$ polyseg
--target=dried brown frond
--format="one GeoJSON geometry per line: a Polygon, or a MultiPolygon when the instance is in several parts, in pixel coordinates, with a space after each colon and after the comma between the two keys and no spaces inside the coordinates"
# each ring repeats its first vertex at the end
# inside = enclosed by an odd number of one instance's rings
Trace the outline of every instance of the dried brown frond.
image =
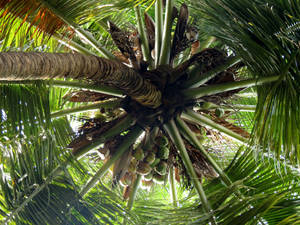
{"type": "Polygon", "coordinates": [[[91,119],[86,122],[78,131],[75,138],[68,146],[68,148],[72,148],[72,152],[74,156],[80,153],[80,151],[101,137],[103,133],[104,133],[115,125],[119,122],[125,117],[121,116],[114,120],[108,122],[104,122],[102,119],[96,120],[98,119],[91,119]]]}
{"type": "Polygon", "coordinates": [[[4,0],[0,0],[0,7],[2,10],[0,17],[5,18],[5,22],[2,25],[0,29],[1,32],[5,31],[8,25],[12,24],[17,17],[23,20],[23,24],[26,22],[30,23],[30,26],[28,30],[32,27],[36,27],[35,34],[37,36],[44,32],[51,36],[58,31],[63,31],[64,34],[69,33],[70,36],[72,36],[74,32],[71,28],[58,17],[47,8],[42,5],[39,1],[33,0],[19,1],[21,0],[10,0],[12,1],[4,0]]]}
{"type": "Polygon", "coordinates": [[[225,127],[230,130],[246,138],[250,138],[250,134],[245,130],[242,128],[231,123],[227,121],[223,118],[220,118],[212,114],[212,120],[218,124],[224,127],[225,127]]]}

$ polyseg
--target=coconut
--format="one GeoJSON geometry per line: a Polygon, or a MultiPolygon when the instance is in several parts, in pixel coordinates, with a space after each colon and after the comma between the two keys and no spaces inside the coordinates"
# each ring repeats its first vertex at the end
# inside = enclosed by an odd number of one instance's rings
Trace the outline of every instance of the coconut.
{"type": "Polygon", "coordinates": [[[154,183],[152,180],[146,181],[148,180],[142,180],[142,185],[147,187],[151,187],[154,183]]]}
{"type": "Polygon", "coordinates": [[[223,109],[219,108],[218,107],[215,111],[215,115],[218,117],[220,117],[224,116],[224,112],[225,113],[223,109]]]}
{"type": "Polygon", "coordinates": [[[153,173],[152,172],[146,175],[144,175],[144,180],[148,181],[152,180],[153,176],[153,173]]]}
{"type": "Polygon", "coordinates": [[[133,174],[128,172],[127,171],[123,177],[122,176],[121,182],[127,186],[131,185],[133,178],[133,174]]]}
{"type": "Polygon", "coordinates": [[[153,168],[161,161],[159,160],[161,159],[157,158],[153,161],[153,163],[149,165],[153,168]]]}
{"type": "Polygon", "coordinates": [[[158,152],[157,153],[157,157],[161,159],[168,159],[169,155],[169,149],[167,147],[163,146],[164,147],[160,147],[158,152]]]}
{"type": "Polygon", "coordinates": [[[140,161],[137,167],[137,168],[136,172],[141,175],[146,175],[150,173],[152,169],[149,164],[144,162],[140,161]]]}
{"type": "Polygon", "coordinates": [[[164,136],[159,136],[155,138],[155,141],[156,145],[160,146],[158,147],[168,146],[168,142],[169,144],[168,139],[168,138],[164,136]]]}
{"type": "Polygon", "coordinates": [[[155,160],[155,153],[151,152],[149,152],[145,158],[144,161],[147,163],[152,164],[155,160]]]}
{"type": "Polygon", "coordinates": [[[213,103],[209,102],[204,102],[201,106],[202,109],[209,109],[213,107],[215,105],[213,103]]]}
{"type": "Polygon", "coordinates": [[[165,175],[167,171],[167,163],[165,161],[161,161],[155,168],[155,170],[158,174],[163,175],[165,175]]]}
{"type": "Polygon", "coordinates": [[[136,172],[137,162],[137,160],[133,158],[130,163],[128,167],[128,171],[134,173],[136,172]]]}
{"type": "Polygon", "coordinates": [[[153,177],[153,181],[158,184],[163,184],[165,180],[165,176],[157,174],[154,174],[153,177]]]}
{"type": "Polygon", "coordinates": [[[142,148],[139,148],[135,149],[133,153],[133,157],[134,157],[138,160],[143,160],[145,156],[144,152],[142,148]]]}

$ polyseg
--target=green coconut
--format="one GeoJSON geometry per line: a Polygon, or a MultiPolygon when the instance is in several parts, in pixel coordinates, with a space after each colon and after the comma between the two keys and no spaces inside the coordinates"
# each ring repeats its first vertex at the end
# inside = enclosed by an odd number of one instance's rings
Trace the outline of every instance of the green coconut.
{"type": "Polygon", "coordinates": [[[144,175],[144,180],[148,181],[152,180],[153,176],[153,173],[152,172],[148,173],[150,174],[144,175]]]}
{"type": "Polygon", "coordinates": [[[135,149],[133,153],[133,157],[137,159],[138,160],[143,160],[145,156],[144,152],[142,148],[139,148],[135,149]]]}
{"type": "Polygon", "coordinates": [[[154,174],[153,177],[153,181],[158,184],[163,184],[165,180],[165,176],[157,174],[154,174]]]}
{"type": "Polygon", "coordinates": [[[163,146],[164,147],[160,147],[158,152],[157,153],[157,157],[161,159],[168,159],[169,155],[169,149],[167,147],[163,146]]]}
{"type": "Polygon", "coordinates": [[[137,167],[137,168],[136,172],[141,175],[145,175],[149,174],[152,170],[152,169],[149,164],[144,162],[140,161],[137,167]]]}
{"type": "Polygon", "coordinates": [[[147,163],[152,164],[155,160],[156,156],[155,153],[151,152],[149,152],[145,158],[144,161],[147,163]]]}
{"type": "Polygon", "coordinates": [[[218,117],[220,117],[224,116],[224,112],[225,113],[223,109],[219,108],[218,107],[215,111],[215,115],[218,117]]]}
{"type": "Polygon", "coordinates": [[[169,142],[167,137],[163,136],[159,136],[155,138],[155,141],[156,145],[160,146],[158,147],[168,146],[169,142]]]}
{"type": "Polygon", "coordinates": [[[157,158],[153,161],[153,163],[149,165],[153,168],[161,161],[159,160],[161,159],[157,158]]]}
{"type": "Polygon", "coordinates": [[[155,170],[158,174],[163,175],[165,175],[167,171],[167,163],[165,161],[161,161],[155,168],[155,170]]]}

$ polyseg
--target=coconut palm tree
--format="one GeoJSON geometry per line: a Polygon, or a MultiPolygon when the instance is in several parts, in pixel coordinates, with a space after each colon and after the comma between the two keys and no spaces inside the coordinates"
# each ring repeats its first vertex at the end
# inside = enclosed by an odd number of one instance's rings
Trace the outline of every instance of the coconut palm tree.
{"type": "Polygon", "coordinates": [[[252,2],[223,0],[193,2],[184,4],[173,0],[130,3],[121,0],[117,3],[79,0],[57,1],[44,0],[10,1],[1,1],[2,52],[0,56],[0,88],[2,99],[0,103],[1,161],[1,215],[5,223],[28,224],[105,224],[129,223],[138,224],[174,224],[295,224],[300,223],[297,208],[299,197],[299,176],[296,168],[299,163],[299,74],[298,70],[299,28],[299,1],[257,0],[252,2]],[[157,185],[164,183],[173,205],[154,201],[155,195],[166,195],[157,185]],[[83,113],[77,118],[84,122],[74,134],[69,122],[74,120],[73,113],[83,113]],[[150,187],[150,191],[145,193],[138,191],[140,186],[150,187]],[[91,109],[99,111],[95,115],[85,113],[91,109]],[[122,198],[116,193],[122,189],[122,198]],[[190,189],[184,191],[177,187],[190,189]]]}

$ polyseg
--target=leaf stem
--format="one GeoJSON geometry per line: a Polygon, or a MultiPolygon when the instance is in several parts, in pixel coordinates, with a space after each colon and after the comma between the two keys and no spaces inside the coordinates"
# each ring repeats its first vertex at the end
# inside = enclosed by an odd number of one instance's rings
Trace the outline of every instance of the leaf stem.
{"type": "Polygon", "coordinates": [[[18,84],[20,85],[25,84],[23,85],[30,84],[34,84],[37,82],[43,82],[45,85],[54,86],[66,88],[75,88],[88,90],[97,92],[109,95],[116,97],[124,97],[124,94],[119,90],[108,86],[100,85],[92,85],[87,83],[81,82],[70,81],[60,80],[0,80],[0,84],[18,84]]]}
{"type": "Polygon", "coordinates": [[[209,47],[216,39],[216,37],[212,36],[208,37],[203,43],[202,42],[199,49],[199,53],[201,50],[205,50],[204,49],[209,47]]]}
{"type": "Polygon", "coordinates": [[[145,59],[148,63],[151,62],[152,62],[151,54],[149,48],[148,38],[147,37],[145,24],[144,24],[142,15],[141,14],[141,10],[139,6],[138,6],[134,8],[135,14],[137,20],[138,30],[139,33],[142,46],[142,49],[143,55],[145,59]]]}
{"type": "Polygon", "coordinates": [[[172,13],[173,5],[172,0],[167,0],[166,3],[166,10],[164,24],[162,39],[161,51],[158,65],[165,65],[169,63],[171,46],[171,37],[172,23],[171,25],[172,19],[172,13]]]}
{"type": "Polygon", "coordinates": [[[177,119],[176,121],[179,126],[179,127],[188,137],[192,142],[200,151],[206,158],[217,172],[220,176],[221,178],[227,186],[230,186],[232,183],[228,176],[227,176],[215,161],[207,152],[199,141],[196,136],[190,129],[182,119],[178,118],[177,119]]]}
{"type": "Polygon", "coordinates": [[[230,82],[221,84],[211,85],[204,87],[203,87],[188,89],[182,91],[186,99],[194,99],[201,98],[201,97],[220,93],[229,91],[237,89],[250,87],[253,86],[257,86],[262,85],[267,83],[271,83],[278,80],[281,76],[268,76],[270,77],[265,77],[245,80],[241,81],[230,82]]]}
{"type": "Polygon", "coordinates": [[[88,49],[75,42],[71,40],[64,40],[64,38],[63,37],[56,34],[53,35],[53,36],[57,41],[70,49],[78,52],[83,54],[90,55],[94,55],[98,56],[97,55],[88,49]]]}
{"type": "Polygon", "coordinates": [[[200,124],[202,124],[209,127],[217,130],[236,140],[245,144],[249,143],[248,142],[248,139],[222,126],[218,124],[206,117],[194,112],[195,111],[189,110],[186,112],[182,113],[182,118],[200,124]]]}
{"type": "Polygon", "coordinates": [[[94,187],[97,183],[108,170],[113,164],[114,162],[120,158],[123,154],[136,140],[141,134],[143,131],[143,129],[136,125],[133,128],[126,136],[126,137],[123,142],[119,145],[114,154],[96,173],[88,182],[83,188],[80,192],[80,196],[83,196],[88,193],[89,190],[94,187]]]}
{"type": "MultiPolygon", "coordinates": [[[[180,155],[181,156],[188,173],[201,200],[204,210],[209,214],[212,212],[211,207],[208,201],[202,186],[197,176],[189,156],[187,152],[183,141],[175,124],[174,120],[170,120],[167,124],[164,125],[164,128],[169,135],[178,151],[179,151],[180,155]]],[[[211,220],[212,224],[216,224],[214,217],[211,214],[211,220]]]]}
{"type": "Polygon", "coordinates": [[[238,57],[236,56],[229,59],[223,64],[203,74],[199,74],[200,69],[202,65],[194,66],[191,70],[189,76],[192,78],[186,82],[185,83],[183,86],[183,87],[188,88],[193,88],[198,87],[204,84],[208,81],[214,77],[219,73],[231,67],[237,63],[241,61],[242,60],[238,57]]]}
{"type": "Polygon", "coordinates": [[[81,106],[72,108],[70,109],[66,109],[58,111],[51,113],[51,118],[55,118],[64,116],[75,113],[102,108],[115,108],[119,106],[120,106],[121,100],[119,99],[115,99],[113,100],[109,100],[91,104],[81,106]]]}
{"type": "Polygon", "coordinates": [[[209,103],[212,105],[207,108],[198,107],[194,107],[194,109],[199,110],[211,110],[219,108],[223,109],[227,111],[232,111],[249,112],[254,112],[256,109],[256,105],[243,105],[239,104],[225,105],[218,105],[213,103],[209,103]]]}
{"type": "Polygon", "coordinates": [[[111,95],[117,97],[124,97],[124,94],[119,90],[108,86],[100,85],[92,85],[87,83],[81,82],[70,81],[58,80],[48,80],[50,81],[45,80],[44,82],[45,82],[49,85],[54,85],[54,86],[70,88],[80,88],[84,89],[101,93],[111,95]]]}
{"type": "Polygon", "coordinates": [[[177,208],[178,206],[178,201],[176,188],[175,179],[175,175],[174,168],[175,167],[171,166],[169,172],[169,182],[171,194],[171,199],[174,207],[177,208]]]}
{"type": "Polygon", "coordinates": [[[142,178],[143,177],[139,174],[138,174],[134,182],[132,189],[130,193],[129,199],[127,205],[127,209],[130,210],[132,209],[133,205],[137,192],[138,189],[142,178]]]}
{"type": "Polygon", "coordinates": [[[22,203],[12,212],[9,215],[6,219],[4,223],[4,224],[8,224],[8,222],[24,208],[29,202],[45,188],[46,188],[48,184],[50,184],[55,177],[62,172],[62,166],[60,165],[61,166],[57,166],[47,177],[43,184],[42,184],[35,189],[22,203]]]}
{"type": "Polygon", "coordinates": [[[77,151],[75,155],[74,153],[74,157],[78,158],[82,156],[89,151],[99,146],[105,142],[105,141],[124,131],[129,128],[132,124],[134,120],[133,119],[131,116],[126,116],[126,117],[114,126],[112,127],[103,134],[102,134],[100,138],[95,140],[90,144],[84,148],[77,151]]]}
{"type": "Polygon", "coordinates": [[[155,67],[157,67],[159,60],[161,48],[162,37],[163,19],[162,0],[156,0],[155,7],[155,67]]]}

